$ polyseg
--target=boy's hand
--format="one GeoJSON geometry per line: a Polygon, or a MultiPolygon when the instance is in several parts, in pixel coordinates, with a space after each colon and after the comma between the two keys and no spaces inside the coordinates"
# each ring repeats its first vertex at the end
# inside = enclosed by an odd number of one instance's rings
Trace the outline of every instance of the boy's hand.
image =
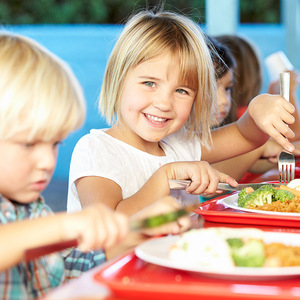
{"type": "Polygon", "coordinates": [[[287,150],[293,152],[295,148],[293,144],[287,140],[294,138],[295,134],[288,126],[289,124],[293,124],[295,120],[292,114],[295,112],[294,106],[279,95],[273,95],[263,94],[254,98],[250,103],[248,109],[249,114],[255,122],[257,126],[271,137],[287,150]]]}
{"type": "Polygon", "coordinates": [[[70,214],[68,216],[63,224],[64,233],[68,235],[68,239],[76,238],[78,241],[79,249],[84,252],[91,250],[94,250],[110,248],[125,238],[128,232],[129,225],[127,217],[119,213],[112,210],[104,204],[98,204],[96,205],[91,205],[79,212],[70,214]]]}

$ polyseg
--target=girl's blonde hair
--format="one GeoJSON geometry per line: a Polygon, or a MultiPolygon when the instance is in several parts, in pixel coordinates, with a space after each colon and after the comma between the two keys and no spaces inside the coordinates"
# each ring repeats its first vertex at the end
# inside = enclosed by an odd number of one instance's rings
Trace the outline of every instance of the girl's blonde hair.
{"type": "Polygon", "coordinates": [[[0,135],[0,139],[7,139],[11,138],[16,134],[25,130],[29,131],[28,141],[38,138],[44,140],[50,140],[59,135],[66,137],[70,131],[77,129],[84,121],[86,108],[83,93],[80,84],[67,64],[45,48],[33,40],[26,37],[2,31],[0,35],[0,135]]]}
{"type": "Polygon", "coordinates": [[[216,106],[215,96],[216,90],[216,85],[213,65],[204,35],[200,27],[187,17],[175,13],[167,12],[160,12],[154,13],[150,11],[138,13],[128,21],[115,46],[112,52],[107,65],[99,100],[99,111],[106,119],[109,124],[120,119],[120,102],[126,77],[129,71],[140,63],[158,56],[164,52],[168,51],[179,56],[182,79],[189,82],[196,92],[196,97],[188,120],[185,125],[187,132],[187,137],[200,133],[202,137],[202,144],[208,148],[211,141],[210,127],[212,123],[212,107],[216,106]]]}

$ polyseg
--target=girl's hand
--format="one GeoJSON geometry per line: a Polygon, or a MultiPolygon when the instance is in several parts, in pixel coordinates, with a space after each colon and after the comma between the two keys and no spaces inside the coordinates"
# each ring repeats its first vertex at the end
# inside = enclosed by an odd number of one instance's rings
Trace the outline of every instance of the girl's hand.
{"type": "Polygon", "coordinates": [[[237,186],[238,184],[235,179],[234,179],[228,175],[218,171],[211,166],[208,162],[204,161],[196,161],[192,162],[178,162],[169,164],[170,168],[169,179],[191,179],[191,184],[187,187],[186,192],[189,194],[211,194],[217,191],[217,186],[219,182],[225,182],[233,186],[237,186]]]}
{"type": "Polygon", "coordinates": [[[98,204],[96,205],[92,205],[79,212],[70,214],[64,219],[63,228],[65,234],[70,239],[76,238],[78,241],[80,251],[86,252],[90,250],[105,249],[110,248],[125,238],[128,232],[129,225],[128,218],[121,214],[112,210],[103,204],[98,204]]]}
{"type": "MultiPolygon", "coordinates": [[[[262,147],[263,147],[262,159],[263,158],[267,159],[270,163],[274,163],[274,164],[278,163],[278,159],[280,154],[283,149],[281,145],[280,145],[275,141],[273,139],[269,139],[262,147]]],[[[300,156],[300,142],[296,142],[292,144],[295,146],[295,151],[292,153],[295,154],[293,155],[300,156]]]]}
{"type": "Polygon", "coordinates": [[[295,112],[294,106],[279,95],[273,95],[263,94],[254,98],[250,103],[248,109],[250,115],[260,129],[266,133],[276,141],[288,151],[293,152],[295,148],[287,139],[292,139],[295,135],[293,131],[288,127],[289,124],[293,124],[295,120],[292,114],[295,112]]]}

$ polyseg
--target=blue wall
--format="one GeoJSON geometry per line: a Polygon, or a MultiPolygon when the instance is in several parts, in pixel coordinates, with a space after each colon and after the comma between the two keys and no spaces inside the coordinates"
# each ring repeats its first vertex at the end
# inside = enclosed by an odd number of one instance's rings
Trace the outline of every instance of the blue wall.
{"type": "MultiPolygon", "coordinates": [[[[70,160],[73,148],[80,137],[88,132],[92,128],[100,128],[107,127],[106,123],[99,115],[97,109],[97,100],[101,85],[104,71],[107,60],[114,44],[123,27],[118,25],[24,25],[20,26],[6,26],[5,29],[31,37],[39,42],[69,63],[83,87],[87,103],[87,118],[83,127],[68,137],[60,149],[57,167],[53,178],[61,180],[66,180],[68,176],[70,160]]],[[[238,33],[246,36],[252,40],[257,46],[262,59],[273,52],[281,50],[286,52],[285,46],[284,29],[281,25],[240,25],[238,29],[238,33]]],[[[265,69],[264,71],[265,82],[262,92],[266,91],[268,78],[265,69]]]]}

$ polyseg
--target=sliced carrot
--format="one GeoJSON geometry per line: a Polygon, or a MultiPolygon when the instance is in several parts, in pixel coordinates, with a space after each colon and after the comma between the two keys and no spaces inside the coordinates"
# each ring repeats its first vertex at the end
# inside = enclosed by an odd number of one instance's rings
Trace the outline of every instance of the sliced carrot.
{"type": "Polygon", "coordinates": [[[300,197],[300,191],[296,190],[284,185],[281,185],[280,188],[281,189],[289,191],[292,193],[296,196],[300,197]]]}
{"type": "Polygon", "coordinates": [[[255,190],[251,187],[246,187],[245,190],[247,194],[248,194],[254,191],[255,190]]]}

